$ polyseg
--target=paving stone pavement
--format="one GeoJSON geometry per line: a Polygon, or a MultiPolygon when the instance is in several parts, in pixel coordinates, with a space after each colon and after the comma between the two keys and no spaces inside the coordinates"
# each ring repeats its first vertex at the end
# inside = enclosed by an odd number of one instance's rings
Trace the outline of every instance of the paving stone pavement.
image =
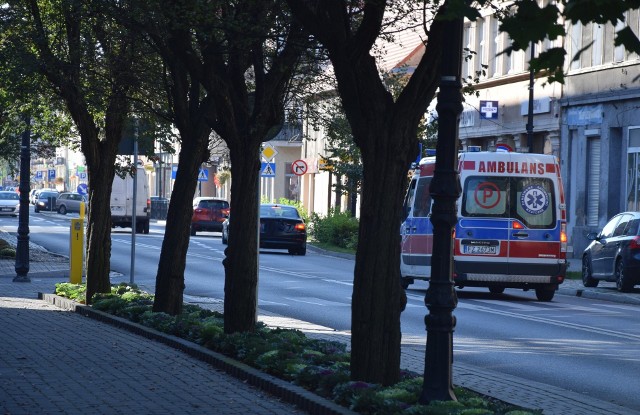
{"type": "MultiPolygon", "coordinates": [[[[64,309],[37,298],[38,293],[52,293],[55,284],[68,278],[68,259],[47,253],[43,248],[31,245],[29,282],[15,282],[15,260],[0,260],[0,407],[3,415],[36,414],[128,414],[257,414],[350,413],[346,410],[307,403],[308,393],[292,390],[285,392],[297,406],[286,402],[201,360],[165,344],[64,309]]],[[[454,362],[453,377],[455,384],[524,407],[543,410],[543,414],[618,414],[631,415],[640,413],[578,393],[472,366],[454,362]]],[[[349,342],[349,332],[343,332],[259,310],[259,319],[269,325],[299,329],[313,337],[349,342]]],[[[579,281],[567,280],[559,291],[560,295],[575,295],[640,305],[639,294],[619,294],[611,285],[603,284],[595,289],[583,287],[579,281]]],[[[401,368],[421,373],[424,369],[425,346],[422,339],[403,338],[401,368]]],[[[185,301],[222,311],[222,299],[191,298],[185,295],[185,301]]],[[[267,376],[259,381],[259,385],[284,383],[267,376]]],[[[0,230],[0,239],[11,240],[13,236],[0,230]]],[[[573,259],[569,270],[579,270],[580,264],[573,259]]],[[[111,282],[117,282],[121,276],[114,275],[111,282]]]]}

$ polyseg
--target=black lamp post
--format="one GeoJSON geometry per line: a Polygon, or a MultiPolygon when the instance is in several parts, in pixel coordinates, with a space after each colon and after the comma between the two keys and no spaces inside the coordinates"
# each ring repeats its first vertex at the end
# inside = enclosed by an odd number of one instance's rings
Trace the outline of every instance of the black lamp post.
{"type": "Polygon", "coordinates": [[[434,201],[431,219],[434,229],[434,239],[432,259],[432,272],[429,286],[424,301],[430,313],[425,317],[427,332],[427,342],[425,356],[424,382],[420,402],[425,404],[435,400],[456,400],[452,384],[453,334],[456,323],[453,311],[457,305],[457,299],[452,278],[453,230],[457,220],[456,202],[461,192],[457,164],[459,118],[462,111],[462,88],[461,77],[463,18],[458,18],[445,23],[441,78],[436,109],[438,113],[438,136],[434,177],[430,185],[430,193],[434,201]]]}
{"type": "Polygon", "coordinates": [[[15,282],[31,282],[28,276],[29,266],[29,203],[30,181],[30,117],[26,115],[25,120],[26,126],[21,138],[20,159],[20,179],[19,188],[20,194],[19,215],[16,258],[15,268],[16,276],[13,280],[15,282]]]}

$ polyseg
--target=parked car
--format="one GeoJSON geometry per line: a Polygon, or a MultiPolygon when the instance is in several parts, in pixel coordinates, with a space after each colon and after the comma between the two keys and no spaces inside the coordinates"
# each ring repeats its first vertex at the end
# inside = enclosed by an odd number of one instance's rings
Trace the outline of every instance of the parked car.
{"type": "Polygon", "coordinates": [[[18,216],[20,200],[19,199],[19,194],[13,191],[0,191],[0,215],[5,215],[14,217],[18,216]]]}
{"type": "Polygon", "coordinates": [[[32,189],[29,196],[31,204],[35,205],[38,198],[38,195],[42,192],[47,192],[45,191],[52,192],[58,192],[56,189],[52,188],[42,188],[38,189],[32,189]]]}
{"type": "Polygon", "coordinates": [[[59,194],[57,191],[40,191],[38,194],[35,205],[34,210],[37,213],[43,210],[48,211],[53,211],[55,208],[55,201],[59,194]]]}
{"type": "Polygon", "coordinates": [[[193,236],[199,231],[221,232],[225,218],[229,215],[229,204],[227,200],[211,197],[198,197],[193,200],[193,211],[190,234],[193,236]]]}
{"type": "Polygon", "coordinates": [[[37,194],[38,190],[39,189],[32,189],[30,192],[29,196],[29,200],[31,204],[35,204],[37,194]]]}
{"type": "Polygon", "coordinates": [[[286,205],[272,204],[262,204],[260,207],[260,248],[275,249],[287,249],[290,254],[306,255],[307,240],[306,224],[295,207],[286,205]]]}
{"type": "MultiPolygon", "coordinates": [[[[80,212],[80,207],[81,203],[87,203],[87,197],[78,193],[74,192],[66,192],[60,194],[56,200],[56,208],[57,212],[64,215],[68,212],[80,212]]],[[[86,204],[85,207],[86,210],[86,204]]]]}
{"type": "Polygon", "coordinates": [[[600,280],[616,282],[617,290],[624,292],[630,292],[634,286],[640,284],[640,212],[624,212],[614,216],[598,233],[588,233],[587,238],[592,241],[584,251],[582,258],[582,279],[585,287],[596,287],[600,280]]]}

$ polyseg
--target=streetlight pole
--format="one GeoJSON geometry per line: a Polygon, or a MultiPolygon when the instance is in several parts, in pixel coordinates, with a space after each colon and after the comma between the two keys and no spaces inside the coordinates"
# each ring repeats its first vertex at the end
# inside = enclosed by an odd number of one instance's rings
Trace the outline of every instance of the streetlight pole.
{"type": "Polygon", "coordinates": [[[462,90],[461,75],[462,51],[463,17],[445,22],[442,53],[441,78],[436,109],[438,113],[438,136],[434,177],[430,185],[430,193],[434,201],[431,219],[434,229],[434,240],[432,258],[432,273],[425,300],[429,313],[425,318],[427,333],[427,339],[423,388],[419,402],[426,404],[435,400],[456,400],[452,384],[453,334],[456,323],[453,311],[458,304],[452,277],[453,261],[453,230],[457,221],[456,202],[461,192],[457,166],[459,117],[462,111],[462,90]]]}
{"type": "Polygon", "coordinates": [[[15,268],[16,276],[13,280],[15,282],[32,282],[28,276],[29,268],[29,204],[30,180],[30,116],[26,115],[25,121],[26,126],[21,138],[20,157],[20,179],[19,188],[20,196],[18,230],[15,268]]]}

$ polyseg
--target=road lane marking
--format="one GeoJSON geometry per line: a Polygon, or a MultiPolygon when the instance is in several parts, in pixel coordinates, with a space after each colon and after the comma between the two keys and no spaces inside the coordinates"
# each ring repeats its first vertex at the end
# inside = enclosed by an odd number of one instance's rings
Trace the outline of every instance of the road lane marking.
{"type": "Polygon", "coordinates": [[[336,302],[334,301],[319,299],[320,298],[306,297],[295,298],[287,297],[282,297],[289,301],[302,303],[323,306],[349,306],[352,304],[348,303],[336,302]]]}
{"type": "Polygon", "coordinates": [[[271,301],[259,299],[258,302],[259,305],[270,305],[283,306],[290,307],[291,305],[287,303],[284,303],[271,301]]]}
{"type": "Polygon", "coordinates": [[[593,327],[575,323],[566,322],[555,320],[545,317],[540,317],[520,314],[503,310],[494,310],[488,307],[473,304],[459,303],[457,308],[465,309],[499,315],[505,317],[509,317],[541,323],[560,327],[569,328],[577,330],[620,338],[629,339],[640,340],[640,335],[628,333],[602,328],[593,327]]]}
{"type": "MultiPolygon", "coordinates": [[[[264,266],[260,266],[260,271],[265,271],[280,274],[294,276],[298,278],[311,279],[319,279],[326,282],[343,285],[352,286],[354,284],[350,281],[344,281],[324,278],[318,275],[309,274],[297,271],[292,271],[264,266]]],[[[188,252],[187,257],[211,260],[221,262],[224,258],[210,256],[208,255],[188,252]]],[[[136,247],[143,247],[157,250],[161,250],[161,247],[136,242],[136,247]]],[[[112,238],[112,241],[130,245],[132,240],[126,239],[116,239],[112,238]]],[[[211,251],[223,253],[223,251],[218,251],[203,245],[201,246],[211,251]]]]}

